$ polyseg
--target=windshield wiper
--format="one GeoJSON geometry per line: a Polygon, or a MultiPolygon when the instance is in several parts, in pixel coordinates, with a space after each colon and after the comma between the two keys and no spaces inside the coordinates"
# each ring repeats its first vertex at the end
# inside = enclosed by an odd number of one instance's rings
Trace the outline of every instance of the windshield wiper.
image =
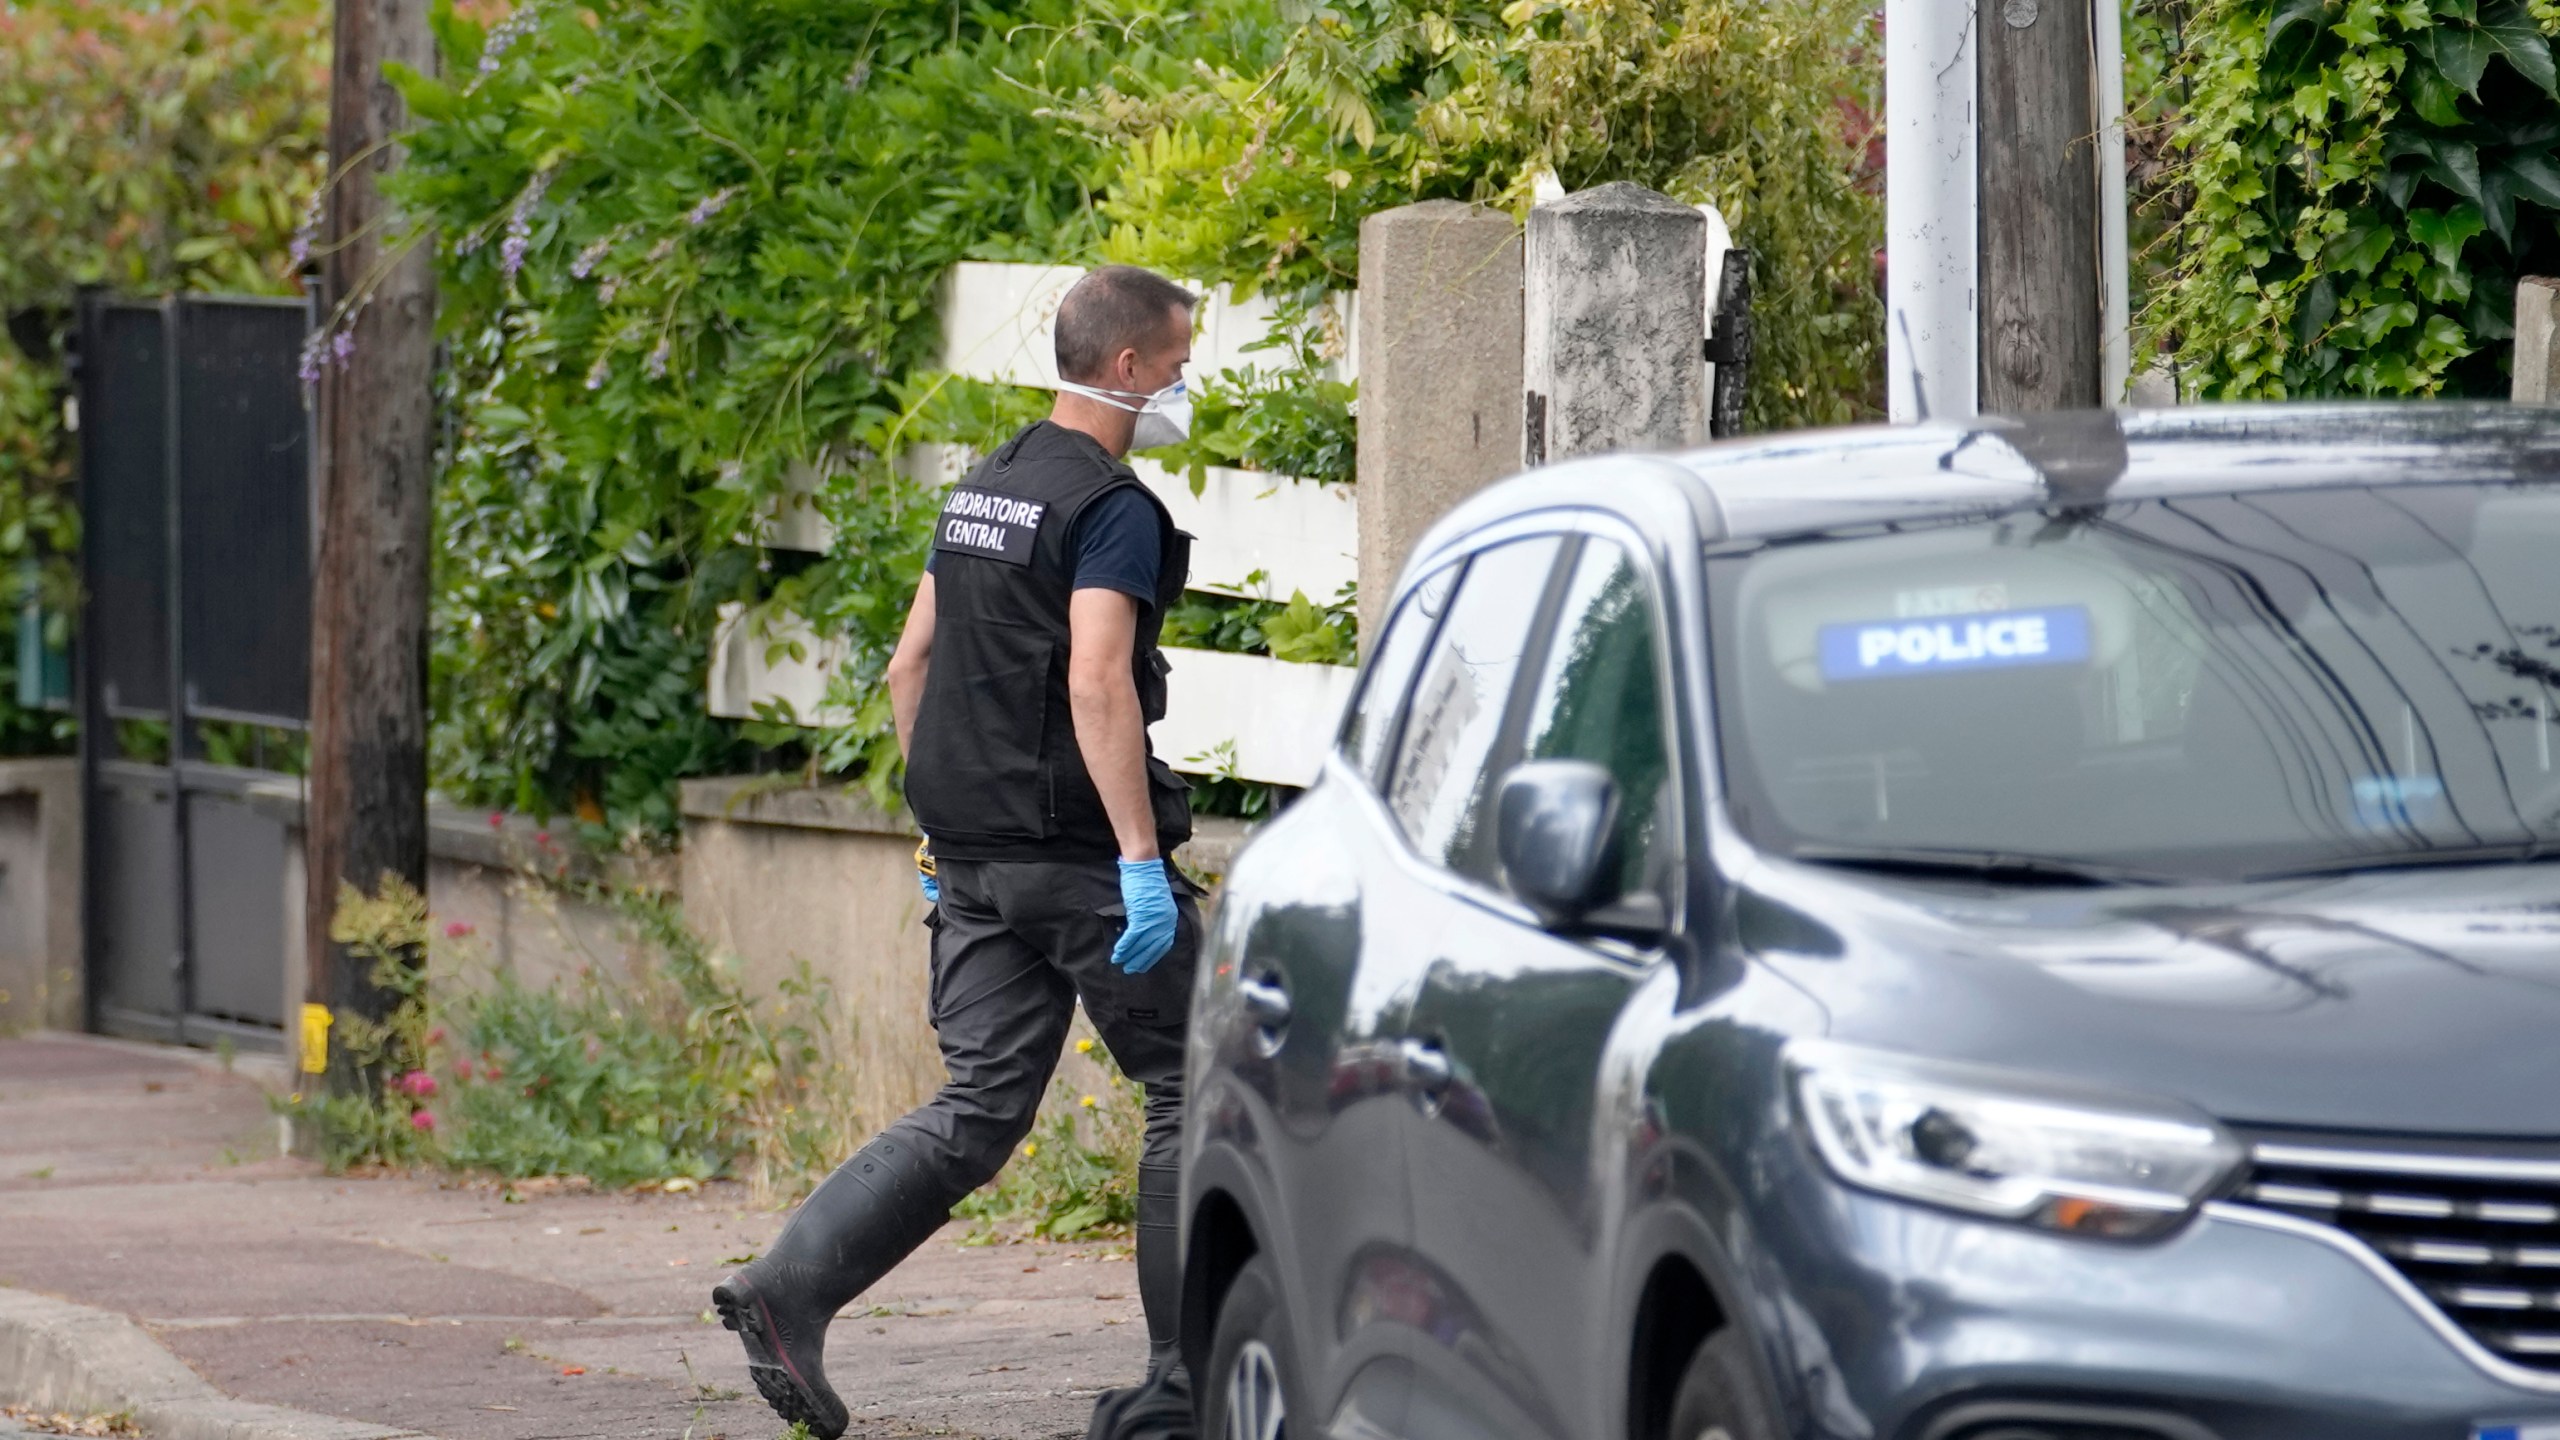
{"type": "Polygon", "coordinates": [[[2482,865],[2524,863],[2560,859],[2560,851],[2548,840],[2513,844],[2445,847],[2432,849],[2342,856],[2248,876],[2251,881],[2297,878],[2366,871],[2382,871],[2458,865],[2482,865]]]}
{"type": "Polygon", "coordinates": [[[2188,883],[2187,877],[2109,864],[1982,850],[1922,847],[1869,848],[1814,844],[1797,846],[1788,855],[1801,861],[1920,876],[1960,876],[2007,883],[2067,885],[2159,885],[2188,883]]]}

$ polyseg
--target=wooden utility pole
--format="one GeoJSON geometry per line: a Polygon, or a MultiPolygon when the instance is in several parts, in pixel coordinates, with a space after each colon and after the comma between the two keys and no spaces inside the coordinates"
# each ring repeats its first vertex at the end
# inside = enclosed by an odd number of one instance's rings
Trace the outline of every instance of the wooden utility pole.
{"type": "Polygon", "coordinates": [[[1896,421],[2121,403],[2130,367],[2123,165],[2121,20],[2115,0],[1886,0],[1888,406],[1896,421]]]}
{"type": "Polygon", "coordinates": [[[1980,409],[1989,412],[2041,411],[2099,405],[2102,361],[2099,130],[2091,7],[2087,0],[1977,0],[1979,143],[1980,409]]]}
{"type": "MultiPolygon", "coordinates": [[[[426,625],[433,446],[434,255],[432,245],[391,214],[378,183],[397,164],[406,108],[384,72],[391,61],[431,74],[436,66],[427,0],[336,0],[330,127],[332,185],[327,196],[324,296],[333,318],[318,377],[317,550],[312,611],[311,762],[306,836],[308,1003],[378,1018],[389,1006],[366,972],[329,939],[340,884],[374,894],[387,874],[423,890],[426,877],[426,625]]],[[[342,1061],[329,1065],[333,1085],[354,1079],[342,1061]]]]}

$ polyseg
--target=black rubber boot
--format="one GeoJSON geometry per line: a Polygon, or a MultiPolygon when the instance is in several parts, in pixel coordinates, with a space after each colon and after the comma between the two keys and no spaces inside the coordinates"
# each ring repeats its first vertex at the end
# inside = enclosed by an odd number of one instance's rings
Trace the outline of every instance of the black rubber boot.
{"type": "Polygon", "coordinates": [[[1179,1170],[1174,1168],[1140,1165],[1138,1172],[1136,1255],[1139,1291],[1149,1333],[1149,1376],[1180,1363],[1181,1255],[1179,1245],[1179,1170]]]}
{"type": "Polygon", "coordinates": [[[740,1334],[757,1389],[785,1423],[803,1423],[818,1440],[838,1440],[849,1424],[848,1411],[824,1377],[823,1356],[827,1327],[838,1311],[931,1236],[947,1220],[951,1201],[912,1171],[906,1144],[882,1135],[845,1162],[802,1204],[768,1251],[715,1288],[712,1299],[724,1326],[740,1334]]]}

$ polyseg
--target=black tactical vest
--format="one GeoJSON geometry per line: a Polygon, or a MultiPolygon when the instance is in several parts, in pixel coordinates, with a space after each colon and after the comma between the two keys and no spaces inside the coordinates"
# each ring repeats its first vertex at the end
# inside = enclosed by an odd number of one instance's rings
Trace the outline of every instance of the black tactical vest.
{"type": "MultiPolygon", "coordinates": [[[[949,491],[934,529],[935,630],[925,692],[913,728],[906,778],[906,799],[938,855],[958,859],[1111,859],[1118,843],[1077,744],[1068,686],[1074,526],[1086,506],[1124,487],[1148,496],[1161,524],[1162,546],[1156,603],[1140,609],[1133,674],[1144,720],[1150,724],[1165,715],[1167,665],[1158,646],[1162,614],[1186,586],[1190,539],[1131,471],[1087,435],[1041,420],[1009,440],[949,491]]],[[[1159,846],[1166,856],[1191,834],[1186,785],[1149,748],[1147,768],[1159,846]]]]}

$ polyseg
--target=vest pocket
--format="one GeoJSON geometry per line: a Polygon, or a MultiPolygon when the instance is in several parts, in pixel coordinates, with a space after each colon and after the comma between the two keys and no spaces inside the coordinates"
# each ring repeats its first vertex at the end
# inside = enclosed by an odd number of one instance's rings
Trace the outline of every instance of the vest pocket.
{"type": "Polygon", "coordinates": [[[906,788],[909,804],[926,834],[1007,839],[1047,839],[1054,833],[1053,781],[1044,762],[1050,708],[1052,640],[1036,632],[1011,626],[954,625],[939,637],[912,740],[906,788]]]}

